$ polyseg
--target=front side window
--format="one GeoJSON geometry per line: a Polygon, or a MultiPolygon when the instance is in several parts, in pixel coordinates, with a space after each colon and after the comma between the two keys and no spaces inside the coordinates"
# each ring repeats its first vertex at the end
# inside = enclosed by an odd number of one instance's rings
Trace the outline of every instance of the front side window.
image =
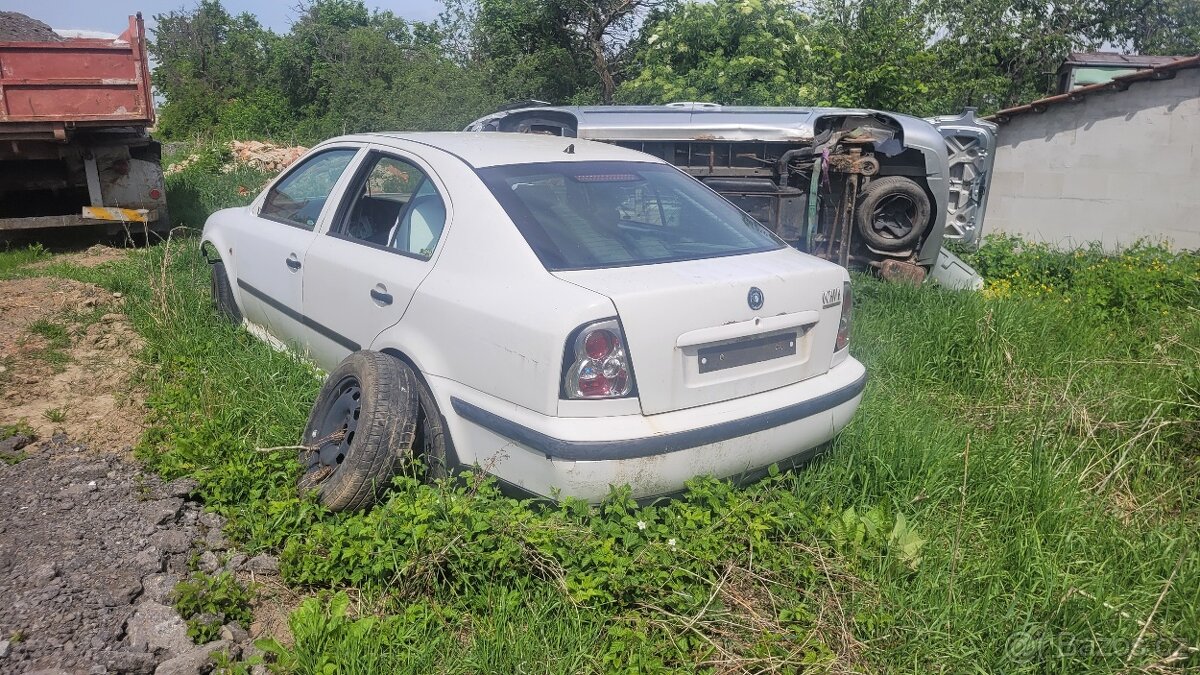
{"type": "Polygon", "coordinates": [[[499,201],[547,269],[551,271],[604,268],[679,261],[773,250],[785,245],[766,228],[706,187],[670,166],[638,162],[555,162],[491,167],[478,170],[480,177],[499,201]]]}
{"type": "Polygon", "coordinates": [[[272,188],[264,200],[258,215],[312,231],[335,185],[350,162],[357,153],[357,149],[343,148],[325,151],[311,157],[291,171],[272,188]]]}
{"type": "Polygon", "coordinates": [[[424,171],[408,161],[396,157],[375,153],[367,159],[366,167],[352,193],[356,195],[339,232],[350,239],[393,250],[409,256],[425,259],[430,257],[443,231],[446,218],[445,204],[433,183],[424,171]]]}

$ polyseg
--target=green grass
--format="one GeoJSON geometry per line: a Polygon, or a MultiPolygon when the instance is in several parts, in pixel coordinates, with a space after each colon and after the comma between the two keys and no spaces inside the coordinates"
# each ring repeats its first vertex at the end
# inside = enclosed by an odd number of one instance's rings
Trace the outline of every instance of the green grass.
{"type": "Polygon", "coordinates": [[[33,322],[28,328],[29,332],[44,339],[45,345],[35,350],[29,352],[29,355],[50,365],[56,370],[61,371],[70,360],[70,357],[65,350],[70,346],[71,340],[66,326],[56,321],[43,319],[33,322]]]}
{"type": "Polygon", "coordinates": [[[139,447],[140,456],[165,476],[195,475],[207,506],[229,517],[228,531],[244,550],[278,552],[285,582],[312,596],[291,617],[295,646],[271,648],[280,671],[335,672],[658,672],[670,670],[795,671],[801,667],[874,672],[1115,672],[1149,667],[1200,641],[1200,452],[1200,258],[1143,246],[1114,259],[1093,251],[1068,256],[1002,239],[971,259],[991,280],[984,294],[955,293],[857,279],[853,350],[872,374],[861,410],[827,456],[803,471],[778,475],[743,490],[699,479],[679,501],[638,508],[618,492],[602,507],[537,505],[508,500],[482,479],[432,487],[401,477],[386,502],[367,514],[331,514],[296,494],[294,455],[256,449],[294,443],[320,383],[307,366],[218,321],[207,296],[207,271],[192,242],[174,241],[104,269],[100,282],[127,295],[130,318],[147,341],[145,380],[152,427],[139,447]]]}
{"type": "Polygon", "coordinates": [[[11,248],[0,249],[0,279],[11,278],[17,269],[35,262],[47,259],[51,256],[50,252],[40,245],[27,246],[29,247],[11,248]]]}

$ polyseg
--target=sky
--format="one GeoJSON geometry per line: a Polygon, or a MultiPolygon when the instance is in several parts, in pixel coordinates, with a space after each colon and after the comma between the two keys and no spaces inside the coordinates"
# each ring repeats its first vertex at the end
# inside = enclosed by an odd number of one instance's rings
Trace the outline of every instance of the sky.
{"type": "MultiPolygon", "coordinates": [[[[44,22],[57,29],[85,29],[119,33],[125,29],[128,15],[142,12],[148,28],[154,28],[153,15],[180,9],[191,9],[197,4],[194,0],[3,0],[1,9],[19,12],[44,22]]],[[[221,0],[224,7],[232,14],[247,12],[257,15],[262,24],[278,33],[286,32],[296,15],[297,0],[221,0]]],[[[442,9],[441,0],[364,0],[368,7],[389,10],[405,19],[427,21],[434,20],[442,9]]]]}

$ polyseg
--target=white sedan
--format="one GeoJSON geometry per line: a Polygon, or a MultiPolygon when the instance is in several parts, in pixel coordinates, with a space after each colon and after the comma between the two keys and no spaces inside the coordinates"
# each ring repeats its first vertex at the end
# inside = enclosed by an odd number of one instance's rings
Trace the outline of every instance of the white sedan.
{"type": "Polygon", "coordinates": [[[794,250],[710,189],[657,158],[611,145],[567,138],[520,134],[390,133],[339,137],[322,143],[280,175],[248,207],[219,210],[204,225],[202,244],[213,267],[213,295],[219,309],[257,334],[306,354],[330,373],[305,428],[302,483],[332,509],[365,507],[397,471],[416,462],[433,479],[474,464],[520,493],[601,501],[613,486],[629,485],[639,500],[674,493],[697,474],[748,480],[772,466],[804,462],[848,424],[862,396],[866,370],[849,354],[850,284],[844,268],[794,250]]]}

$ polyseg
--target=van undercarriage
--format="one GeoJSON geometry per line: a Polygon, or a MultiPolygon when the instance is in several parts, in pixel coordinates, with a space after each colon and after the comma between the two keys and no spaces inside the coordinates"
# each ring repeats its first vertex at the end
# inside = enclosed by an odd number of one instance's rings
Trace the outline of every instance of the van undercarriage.
{"type": "Polygon", "coordinates": [[[721,193],[795,247],[854,269],[873,269],[886,278],[919,282],[949,254],[941,250],[945,240],[975,241],[981,222],[994,138],[987,123],[978,122],[972,113],[930,121],[868,110],[778,108],[745,108],[690,103],[661,106],[567,107],[530,107],[498,112],[474,122],[467,130],[535,133],[602,140],[664,159],[721,193]]]}

